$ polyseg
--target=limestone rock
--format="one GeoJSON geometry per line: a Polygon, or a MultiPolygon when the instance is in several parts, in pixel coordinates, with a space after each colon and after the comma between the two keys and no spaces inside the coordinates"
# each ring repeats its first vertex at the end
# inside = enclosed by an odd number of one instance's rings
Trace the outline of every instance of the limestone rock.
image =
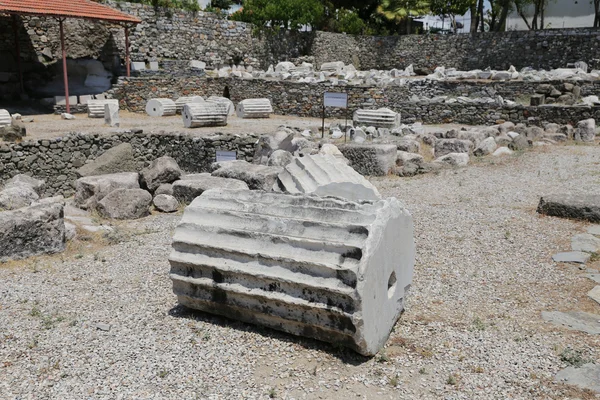
{"type": "Polygon", "coordinates": [[[203,97],[199,96],[182,96],[184,97],[180,97],[175,100],[176,109],[177,113],[181,113],[185,104],[194,103],[204,103],[205,101],[203,97]]]}
{"type": "Polygon", "coordinates": [[[408,163],[419,164],[423,162],[424,162],[424,157],[422,155],[404,151],[398,150],[397,152],[396,165],[399,166],[403,166],[408,163]]]}
{"type": "Polygon", "coordinates": [[[239,102],[236,109],[236,113],[238,118],[269,118],[273,111],[272,105],[270,100],[265,98],[261,98],[259,99],[247,99],[239,102]]]}
{"type": "Polygon", "coordinates": [[[571,247],[573,251],[580,251],[592,253],[597,252],[600,247],[600,239],[595,236],[588,233],[582,233],[576,235],[572,237],[571,242],[571,247]]]}
{"type": "Polygon", "coordinates": [[[445,155],[434,160],[433,162],[438,164],[451,166],[454,167],[463,167],[468,165],[469,159],[469,155],[465,153],[450,153],[445,155]]]}
{"type": "Polygon", "coordinates": [[[596,286],[588,292],[588,296],[599,304],[600,304],[600,286],[596,286]]]}
{"type": "Polygon", "coordinates": [[[283,150],[279,149],[274,151],[269,158],[267,164],[269,166],[273,166],[284,167],[290,163],[291,163],[294,157],[290,152],[283,150]]]}
{"type": "Polygon", "coordinates": [[[412,280],[415,254],[412,217],[395,198],[363,203],[349,202],[339,199],[249,191],[211,190],[202,194],[186,209],[173,237],[173,248],[169,258],[174,291],[180,304],[192,308],[350,347],[364,355],[372,356],[382,348],[402,311],[405,297],[412,280]]]}
{"type": "Polygon", "coordinates": [[[596,127],[595,120],[592,118],[580,121],[579,121],[575,130],[574,137],[575,141],[589,142],[593,142],[595,139],[596,131],[596,127]]]}
{"type": "Polygon", "coordinates": [[[560,371],[555,377],[556,381],[565,383],[569,385],[573,385],[583,389],[594,391],[600,394],[600,364],[592,363],[587,363],[580,367],[570,366],[560,371]]]}
{"type": "Polygon", "coordinates": [[[162,212],[170,213],[177,211],[178,207],[179,207],[179,203],[175,197],[170,195],[164,194],[159,194],[154,197],[153,202],[155,208],[162,212]]]}
{"type": "Polygon", "coordinates": [[[558,253],[552,256],[553,261],[557,262],[570,263],[584,264],[590,259],[591,255],[588,253],[580,251],[573,251],[567,252],[558,253]]]}
{"type": "Polygon", "coordinates": [[[497,157],[507,155],[512,155],[514,152],[507,147],[499,147],[494,151],[492,155],[495,157],[497,157]]]}
{"type": "Polygon", "coordinates": [[[88,118],[105,118],[105,104],[109,104],[119,109],[119,104],[118,100],[114,99],[99,99],[95,100],[88,100],[87,104],[88,110],[88,118]]]}
{"type": "Polygon", "coordinates": [[[30,206],[35,201],[39,199],[39,196],[31,186],[27,185],[8,186],[0,192],[0,211],[5,210],[13,210],[30,206]]]}
{"type": "Polygon", "coordinates": [[[118,189],[111,192],[98,202],[97,209],[100,215],[105,218],[118,219],[139,219],[149,214],[149,207],[152,201],[152,195],[148,192],[142,189],[118,189]]]}
{"type": "Polygon", "coordinates": [[[556,312],[542,312],[542,318],[546,321],[548,321],[556,325],[562,326],[570,330],[575,330],[585,332],[589,334],[600,334],[600,315],[580,311],[562,312],[554,311],[556,312]]]}
{"type": "Polygon", "coordinates": [[[438,139],[435,143],[435,154],[436,158],[438,158],[451,153],[468,153],[473,149],[473,144],[470,140],[456,139],[438,139]]]}
{"type": "Polygon", "coordinates": [[[131,144],[127,143],[123,143],[106,151],[94,160],[84,165],[76,171],[76,172],[79,177],[83,177],[110,174],[124,172],[132,172],[137,171],[137,166],[135,161],[131,144]]]}
{"type": "Polygon", "coordinates": [[[541,197],[537,210],[538,213],[557,217],[573,219],[586,220],[595,223],[600,223],[600,195],[585,195],[563,194],[556,194],[541,197]]]}
{"type": "Polygon", "coordinates": [[[350,201],[375,200],[381,199],[379,192],[371,183],[349,166],[333,156],[313,155],[295,159],[279,174],[274,190],[286,192],[292,194],[308,194],[313,193],[320,196],[332,196],[342,198],[350,201]]]}
{"type": "Polygon", "coordinates": [[[295,150],[293,142],[294,136],[293,131],[280,130],[272,135],[264,135],[260,137],[255,147],[255,151],[253,159],[253,163],[266,165],[272,153],[277,150],[284,150],[293,153],[295,150]]]}
{"type": "Polygon", "coordinates": [[[27,185],[31,187],[37,194],[41,196],[44,192],[46,187],[45,181],[34,178],[24,174],[18,174],[6,182],[4,189],[9,187],[27,185]]]}
{"type": "Polygon", "coordinates": [[[332,144],[324,143],[319,150],[318,154],[325,155],[331,155],[348,165],[350,163],[348,159],[341,153],[338,147],[332,144]]]}
{"type": "Polygon", "coordinates": [[[20,123],[15,123],[14,121],[10,125],[2,126],[0,128],[0,139],[1,139],[7,142],[16,142],[22,140],[23,137],[26,136],[26,128],[20,123]]]}
{"type": "Polygon", "coordinates": [[[251,190],[260,190],[271,191],[273,186],[276,181],[278,175],[283,169],[280,167],[251,164],[241,160],[218,163],[218,168],[212,172],[212,176],[240,180],[246,183],[251,190]]]}
{"type": "Polygon", "coordinates": [[[154,194],[155,196],[161,194],[173,195],[173,191],[172,184],[164,183],[163,182],[154,192],[154,194]]]}
{"type": "Polygon", "coordinates": [[[520,134],[513,138],[513,140],[508,146],[511,150],[516,151],[522,151],[527,149],[532,146],[531,145],[531,144],[527,138],[523,135],[520,135],[520,134]]]}
{"type": "Polygon", "coordinates": [[[396,163],[397,153],[397,146],[388,144],[348,144],[339,146],[340,151],[350,162],[351,167],[357,172],[365,176],[384,176],[394,171],[396,163]]]}
{"type": "Polygon", "coordinates": [[[164,156],[156,159],[146,168],[141,171],[140,176],[140,182],[142,187],[147,189],[153,193],[161,184],[167,183],[171,183],[179,179],[182,174],[182,172],[177,163],[172,157],[164,156]]]}
{"type": "Polygon", "coordinates": [[[399,151],[403,151],[411,153],[419,153],[420,151],[420,143],[416,140],[408,138],[403,138],[395,142],[396,146],[399,151]]]}
{"type": "Polygon", "coordinates": [[[223,189],[248,190],[248,185],[241,180],[217,177],[212,176],[207,173],[202,173],[200,174],[193,174],[182,177],[182,180],[176,181],[173,185],[173,195],[177,200],[187,204],[191,203],[195,198],[199,196],[204,192],[211,189],[223,189]]]}
{"type": "Polygon", "coordinates": [[[59,203],[53,203],[22,208],[17,210],[0,212],[0,262],[44,254],[51,254],[63,251],[65,247],[65,230],[63,205],[59,203]]]}
{"type": "Polygon", "coordinates": [[[476,156],[483,156],[488,155],[492,153],[496,150],[497,146],[496,141],[493,137],[488,137],[488,138],[480,142],[476,149],[474,150],[473,154],[476,156]]]}
{"type": "Polygon", "coordinates": [[[101,200],[112,191],[118,189],[139,189],[139,175],[134,172],[125,172],[123,173],[110,174],[78,178],[75,184],[75,190],[74,201],[77,206],[84,209],[92,209],[96,207],[97,202],[101,200]]]}

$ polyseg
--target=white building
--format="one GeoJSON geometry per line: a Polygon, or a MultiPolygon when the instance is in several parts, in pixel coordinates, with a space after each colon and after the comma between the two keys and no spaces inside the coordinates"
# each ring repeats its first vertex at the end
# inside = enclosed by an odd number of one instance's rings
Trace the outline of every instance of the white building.
{"type": "MultiPolygon", "coordinates": [[[[594,20],[594,9],[593,2],[589,0],[549,0],[544,13],[544,29],[570,28],[585,27],[592,27],[594,20]]],[[[507,21],[506,30],[528,30],[527,26],[520,15],[514,9],[508,16],[507,21]]],[[[526,7],[526,15],[530,24],[533,16],[533,6],[526,7]]]]}

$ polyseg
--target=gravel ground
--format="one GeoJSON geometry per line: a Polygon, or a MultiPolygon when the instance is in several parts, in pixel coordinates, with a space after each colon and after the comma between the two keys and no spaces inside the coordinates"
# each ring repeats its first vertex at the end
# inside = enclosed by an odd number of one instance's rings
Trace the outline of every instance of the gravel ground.
{"type": "MultiPolygon", "coordinates": [[[[154,215],[139,221],[121,224],[105,246],[93,236],[72,242],[66,253],[0,265],[0,399],[287,399],[545,399],[593,399],[593,394],[551,381],[554,374],[568,365],[561,357],[569,347],[584,360],[600,361],[600,338],[555,327],[540,320],[542,310],[584,310],[600,314],[600,308],[585,296],[594,285],[578,268],[551,262],[551,254],[568,249],[571,235],[584,231],[587,224],[536,215],[535,208],[541,194],[564,190],[600,193],[599,146],[558,146],[542,148],[500,160],[475,161],[470,167],[411,178],[382,178],[373,180],[384,195],[401,198],[414,216],[417,251],[415,278],[405,312],[397,324],[384,351],[370,359],[330,345],[200,313],[191,313],[177,306],[168,275],[169,240],[180,215],[154,215]]],[[[586,271],[597,270],[600,264],[595,261],[586,271]]]]}

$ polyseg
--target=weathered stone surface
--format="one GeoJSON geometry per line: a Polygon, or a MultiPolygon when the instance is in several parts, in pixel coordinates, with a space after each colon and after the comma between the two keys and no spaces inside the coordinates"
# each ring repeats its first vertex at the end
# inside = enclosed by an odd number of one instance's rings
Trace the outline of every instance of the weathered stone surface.
{"type": "Polygon", "coordinates": [[[318,154],[325,155],[331,155],[335,157],[346,164],[350,163],[348,159],[342,154],[338,147],[332,144],[324,143],[321,147],[318,152],[318,154]]]}
{"type": "Polygon", "coordinates": [[[75,193],[74,198],[75,204],[84,209],[95,208],[98,201],[99,201],[112,191],[118,189],[139,189],[139,175],[134,172],[125,172],[123,173],[109,174],[79,178],[76,182],[75,187],[75,193]]]}
{"type": "Polygon", "coordinates": [[[600,223],[600,195],[585,195],[563,194],[541,196],[537,209],[537,213],[564,218],[585,220],[596,223],[600,223]]]}
{"type": "Polygon", "coordinates": [[[516,151],[522,151],[527,149],[532,146],[531,145],[531,144],[527,138],[523,135],[520,134],[513,138],[513,140],[508,146],[511,150],[516,151]]]}
{"type": "Polygon", "coordinates": [[[88,118],[105,118],[105,104],[109,104],[117,108],[118,111],[119,105],[118,100],[112,99],[100,99],[96,100],[88,100],[87,104],[88,112],[88,118]]]}
{"type": "Polygon", "coordinates": [[[413,139],[405,138],[403,138],[399,140],[393,142],[397,145],[397,150],[402,151],[413,153],[419,153],[420,151],[420,144],[417,140],[413,139]]]}
{"type": "Polygon", "coordinates": [[[514,152],[510,149],[507,147],[499,147],[491,154],[495,157],[497,157],[507,155],[512,155],[514,152]]]}
{"type": "Polygon", "coordinates": [[[600,286],[596,286],[588,292],[588,296],[599,304],[600,304],[600,286]]]}
{"type": "Polygon", "coordinates": [[[225,97],[214,96],[210,96],[206,101],[212,103],[218,104],[224,106],[227,112],[227,116],[232,116],[236,113],[236,109],[233,102],[229,99],[225,97]]]}
{"type": "Polygon", "coordinates": [[[97,209],[100,215],[105,218],[118,219],[136,219],[141,218],[149,214],[149,207],[152,201],[152,195],[144,189],[117,189],[112,191],[98,202],[97,209]]]}
{"type": "Polygon", "coordinates": [[[16,142],[22,139],[26,134],[26,128],[22,124],[12,123],[5,126],[0,126],[0,139],[1,139],[7,142],[16,142]]]}
{"type": "Polygon", "coordinates": [[[116,105],[112,103],[105,104],[104,117],[105,124],[111,127],[119,127],[120,125],[119,108],[118,104],[116,105]]]}
{"type": "Polygon", "coordinates": [[[194,103],[204,103],[205,101],[203,97],[199,96],[183,96],[175,100],[176,107],[177,113],[181,113],[185,104],[194,103]]]}
{"type": "Polygon", "coordinates": [[[123,143],[106,151],[96,159],[84,165],[77,170],[77,175],[83,177],[110,174],[124,172],[132,172],[137,171],[137,166],[135,161],[131,144],[127,143],[123,143]]]}
{"type": "Polygon", "coordinates": [[[205,103],[189,103],[184,105],[181,113],[184,127],[189,128],[216,126],[226,126],[228,114],[225,105],[217,103],[203,102],[205,103]]]}
{"type": "Polygon", "coordinates": [[[17,210],[0,212],[0,261],[7,261],[13,259],[19,259],[42,254],[50,254],[63,251],[65,247],[65,230],[63,205],[59,203],[53,203],[22,208],[17,210]]]}
{"type": "Polygon", "coordinates": [[[10,113],[5,109],[0,109],[0,127],[10,125],[12,120],[10,113]]]}
{"type": "Polygon", "coordinates": [[[473,153],[476,156],[483,156],[488,155],[492,153],[496,150],[497,146],[496,140],[492,137],[488,137],[479,143],[479,144],[473,153]]]}
{"type": "Polygon", "coordinates": [[[212,172],[212,176],[235,179],[240,180],[246,183],[251,190],[260,190],[271,191],[274,184],[275,184],[278,174],[282,172],[283,168],[279,167],[251,164],[237,159],[236,161],[232,161],[217,163],[219,168],[212,172]]]}
{"type": "Polygon", "coordinates": [[[575,130],[574,137],[575,141],[589,142],[593,142],[595,139],[596,131],[596,127],[595,120],[592,118],[580,121],[579,121],[575,130]]]}
{"type": "Polygon", "coordinates": [[[177,200],[187,204],[191,203],[195,198],[199,196],[204,192],[211,189],[223,189],[244,190],[248,190],[248,185],[241,180],[217,177],[212,176],[206,173],[183,176],[182,180],[176,181],[173,185],[173,195],[177,200]]]}
{"type": "Polygon", "coordinates": [[[35,201],[39,199],[39,196],[32,187],[26,184],[21,184],[23,185],[10,186],[0,191],[0,211],[5,210],[13,210],[30,206],[35,201]]]}
{"type": "Polygon", "coordinates": [[[175,103],[173,100],[166,98],[159,98],[155,99],[152,99],[147,102],[145,110],[148,115],[154,117],[162,117],[175,115],[177,108],[175,103]]]}
{"type": "Polygon", "coordinates": [[[559,371],[555,377],[555,380],[559,382],[563,382],[567,384],[594,391],[600,393],[600,364],[592,363],[588,363],[579,367],[571,366],[559,371]]]}
{"type": "Polygon", "coordinates": [[[293,161],[294,157],[292,153],[284,150],[278,149],[273,152],[270,156],[266,165],[271,166],[284,167],[293,161]]]}
{"type": "Polygon", "coordinates": [[[164,183],[166,184],[161,184],[154,192],[154,194],[155,196],[161,194],[173,195],[173,191],[172,184],[170,184],[164,183]]]}
{"type": "Polygon", "coordinates": [[[264,135],[260,137],[256,145],[254,154],[253,163],[266,165],[272,153],[277,150],[284,150],[293,153],[295,150],[293,142],[294,136],[293,132],[290,130],[279,129],[274,135],[264,135]]]}
{"type": "Polygon", "coordinates": [[[419,164],[423,162],[424,162],[424,157],[422,155],[408,152],[399,150],[397,152],[396,166],[402,166],[408,163],[419,164]]]}
{"type": "Polygon", "coordinates": [[[374,355],[383,347],[394,324],[402,311],[405,294],[412,281],[415,254],[412,217],[395,198],[365,203],[349,202],[339,199],[247,191],[209,190],[187,207],[173,238],[173,249],[169,258],[174,291],[181,305],[269,327],[350,347],[364,355],[374,355]]]}
{"type": "Polygon", "coordinates": [[[313,193],[320,196],[332,196],[342,198],[350,201],[375,200],[381,200],[379,192],[371,183],[349,166],[333,156],[314,155],[295,159],[285,167],[283,172],[279,174],[274,190],[286,192],[292,194],[308,194],[313,193]]]}
{"type": "Polygon", "coordinates": [[[582,251],[573,251],[567,252],[558,253],[552,256],[553,261],[557,262],[585,264],[590,258],[590,254],[582,251]]]}
{"type": "Polygon", "coordinates": [[[167,183],[171,183],[179,179],[182,174],[182,172],[176,161],[172,157],[164,156],[156,159],[146,168],[140,172],[140,182],[142,187],[147,189],[153,193],[161,184],[167,183]]]}
{"type": "Polygon", "coordinates": [[[548,321],[556,325],[563,326],[567,329],[581,331],[590,334],[600,334],[600,315],[593,314],[586,312],[579,311],[563,312],[553,311],[555,312],[542,312],[542,318],[546,321],[548,321]]]}
{"type": "Polygon", "coordinates": [[[41,196],[44,192],[46,187],[44,180],[40,180],[29,176],[24,174],[19,174],[7,181],[4,187],[5,189],[9,187],[27,185],[31,187],[37,194],[41,196]]]}
{"type": "Polygon", "coordinates": [[[238,118],[269,118],[273,111],[270,99],[262,98],[260,99],[247,99],[239,102],[236,109],[236,113],[238,118]]]}
{"type": "Polygon", "coordinates": [[[572,237],[571,242],[571,247],[573,251],[580,251],[592,253],[597,251],[600,247],[600,239],[593,235],[586,233],[582,233],[576,235],[572,237]]]}
{"type": "Polygon", "coordinates": [[[376,110],[370,110],[360,109],[356,110],[353,116],[353,121],[356,126],[360,125],[376,127],[377,128],[385,128],[392,129],[400,127],[400,114],[393,111],[387,108],[381,108],[376,110]]]}
{"type": "Polygon", "coordinates": [[[170,213],[177,211],[179,204],[178,200],[173,196],[165,194],[159,194],[154,197],[153,202],[155,208],[162,212],[170,213]]]}
{"type": "Polygon", "coordinates": [[[463,167],[468,165],[469,159],[469,155],[466,153],[450,153],[445,155],[434,160],[433,163],[450,166],[455,167],[463,167]]]}
{"type": "Polygon", "coordinates": [[[467,153],[471,152],[474,143],[469,140],[455,139],[438,139],[435,143],[435,154],[436,158],[438,158],[451,153],[467,153]]]}
{"type": "Polygon", "coordinates": [[[394,171],[397,155],[397,146],[389,144],[346,144],[338,147],[342,153],[350,162],[350,166],[356,171],[362,175],[369,176],[384,176],[394,171]]]}

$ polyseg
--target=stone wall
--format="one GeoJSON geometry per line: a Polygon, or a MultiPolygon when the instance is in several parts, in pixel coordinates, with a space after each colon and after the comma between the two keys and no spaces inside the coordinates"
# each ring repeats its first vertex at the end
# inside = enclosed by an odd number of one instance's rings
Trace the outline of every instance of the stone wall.
{"type": "Polygon", "coordinates": [[[164,134],[125,133],[108,136],[73,134],[62,138],[24,142],[15,144],[0,144],[0,185],[15,175],[22,173],[46,180],[47,186],[46,195],[62,194],[66,196],[72,195],[74,191],[74,183],[77,178],[76,170],[87,162],[96,158],[108,149],[121,143],[128,142],[133,146],[135,159],[141,169],[158,157],[169,155],[176,159],[182,169],[189,172],[208,172],[211,163],[215,161],[216,150],[238,151],[238,159],[251,161],[254,153],[254,147],[257,137],[252,135],[244,136],[223,135],[201,138],[176,133],[164,134]]]}

